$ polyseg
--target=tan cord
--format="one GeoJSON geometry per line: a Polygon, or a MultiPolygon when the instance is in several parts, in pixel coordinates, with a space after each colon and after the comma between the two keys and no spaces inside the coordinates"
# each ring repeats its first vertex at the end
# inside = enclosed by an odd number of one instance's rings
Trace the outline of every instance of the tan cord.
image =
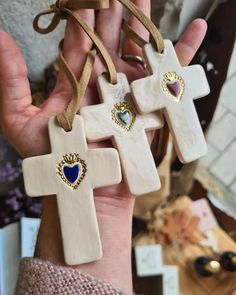
{"type": "Polygon", "coordinates": [[[130,39],[142,48],[144,47],[144,46],[147,42],[134,31],[128,23],[124,20],[123,19],[122,25],[122,29],[127,36],[129,36],[130,39]]]}
{"type": "MultiPolygon", "coordinates": [[[[157,51],[160,53],[162,53],[164,49],[164,42],[163,38],[161,34],[152,21],[137,7],[129,0],[117,0],[120,2],[143,24],[150,33],[151,36],[156,45],[157,51]]],[[[169,135],[169,130],[165,127],[158,131],[155,135],[152,143],[151,148],[155,161],[156,165],[159,166],[165,155],[167,150],[169,135]]],[[[122,28],[125,34],[129,36],[130,39],[142,48],[147,42],[135,32],[127,22],[123,19],[122,28]]]]}
{"type": "Polygon", "coordinates": [[[100,9],[109,8],[109,0],[57,0],[57,1],[56,3],[51,5],[50,8],[38,14],[35,18],[33,22],[34,29],[38,32],[42,34],[47,34],[51,32],[56,28],[59,23],[61,19],[68,17],[62,13],[61,9],[64,8],[70,9],[72,10],[76,10],[84,8],[85,9],[100,9]],[[48,27],[42,29],[39,25],[39,20],[42,16],[46,15],[54,13],[55,13],[51,22],[48,27]]]}
{"type": "MultiPolygon", "coordinates": [[[[152,38],[155,43],[157,50],[160,53],[162,53],[164,49],[164,41],[161,34],[154,24],[138,7],[133,3],[129,0],[117,0],[120,2],[139,20],[150,33],[150,34],[152,38]]],[[[133,36],[136,35],[137,37],[137,35],[129,26],[129,33],[133,31],[133,36]]],[[[131,39],[136,40],[137,40],[137,38],[135,39],[134,37],[131,39]]]]}
{"type": "Polygon", "coordinates": [[[66,8],[74,10],[83,8],[86,9],[102,9],[109,8],[109,0],[67,0],[67,3],[66,8]]]}
{"type": "MultiPolygon", "coordinates": [[[[92,41],[101,55],[107,67],[109,73],[110,83],[115,85],[117,82],[117,74],[115,66],[110,55],[98,36],[95,33],[86,23],[80,16],[79,14],[69,9],[69,4],[73,4],[74,2],[78,2],[78,8],[81,1],[77,0],[71,1],[73,0],[58,0],[57,3],[51,6],[50,9],[44,11],[36,16],[33,23],[34,29],[38,32],[42,34],[48,34],[56,28],[59,23],[61,19],[65,19],[69,15],[76,21],[77,21],[85,32],[92,41]],[[52,19],[49,25],[45,28],[41,28],[39,24],[40,17],[44,15],[48,15],[49,14],[54,14],[52,19]]],[[[95,2],[96,1],[88,1],[89,4],[90,2],[95,2]]],[[[81,2],[87,2],[85,0],[81,2]]],[[[104,1],[100,1],[101,4],[104,1]]]]}
{"type": "Polygon", "coordinates": [[[84,97],[89,81],[91,77],[94,65],[96,54],[96,50],[93,50],[88,53],[86,61],[79,82],[77,80],[75,76],[71,70],[63,55],[63,41],[61,41],[59,47],[59,64],[62,71],[64,72],[72,87],[73,92],[73,96],[70,103],[65,111],[57,115],[57,119],[60,126],[67,132],[71,130],[74,118],[76,114],[80,108],[81,103],[84,97]]]}
{"type": "MultiPolygon", "coordinates": [[[[70,9],[89,8],[97,9],[107,7],[110,1],[106,0],[93,0],[89,1],[83,0],[57,0],[56,4],[51,5],[50,9],[44,11],[35,17],[33,24],[35,30],[41,34],[45,34],[49,33],[55,29],[59,23],[61,19],[66,19],[69,14],[75,21],[79,23],[81,27],[86,33],[101,54],[107,66],[110,78],[110,83],[115,84],[117,83],[117,74],[115,66],[107,50],[104,46],[100,39],[94,32],[78,14],[70,9]],[[40,16],[54,14],[50,24],[45,28],[41,28],[39,24],[40,16]]],[[[62,52],[63,42],[60,42],[60,54],[59,59],[61,68],[66,75],[72,87],[73,93],[72,99],[65,111],[57,115],[57,119],[60,126],[66,131],[71,131],[74,118],[79,109],[92,73],[96,54],[95,50],[89,52],[87,57],[79,83],[63,56],[62,52]]],[[[136,7],[133,3],[128,0],[118,0],[131,11],[146,28],[147,28],[156,44],[158,52],[162,52],[164,48],[164,43],[161,35],[155,26],[144,14],[141,10],[136,7]]],[[[136,34],[128,24],[124,24],[127,34],[132,35],[136,43],[143,47],[146,42],[136,34]]]]}

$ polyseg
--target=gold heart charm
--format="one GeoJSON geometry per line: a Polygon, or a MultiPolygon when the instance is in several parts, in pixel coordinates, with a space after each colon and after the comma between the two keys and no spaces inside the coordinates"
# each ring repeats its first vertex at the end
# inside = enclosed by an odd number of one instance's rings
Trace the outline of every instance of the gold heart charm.
{"type": "Polygon", "coordinates": [[[166,94],[171,97],[177,102],[179,102],[184,92],[185,86],[185,84],[182,78],[174,72],[170,72],[165,74],[163,80],[161,81],[161,85],[163,90],[165,93],[166,94]]]}
{"type": "Polygon", "coordinates": [[[113,108],[112,111],[112,120],[118,125],[124,129],[128,131],[130,131],[134,124],[136,118],[136,114],[127,102],[122,102],[120,103],[116,103],[113,108]]]}
{"type": "Polygon", "coordinates": [[[87,170],[86,166],[85,161],[80,158],[78,154],[66,154],[65,156],[64,154],[62,161],[58,164],[57,169],[57,173],[60,177],[69,187],[76,190],[84,178],[86,174],[87,170]]]}

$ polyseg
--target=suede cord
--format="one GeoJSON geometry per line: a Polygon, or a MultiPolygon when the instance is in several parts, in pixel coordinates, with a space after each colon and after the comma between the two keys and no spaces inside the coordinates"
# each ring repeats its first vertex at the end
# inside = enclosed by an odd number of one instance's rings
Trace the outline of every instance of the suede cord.
{"type": "MultiPolygon", "coordinates": [[[[101,54],[107,66],[111,84],[117,84],[117,74],[115,66],[107,50],[104,46],[100,39],[81,17],[78,13],[77,13],[69,9],[89,8],[93,8],[95,9],[107,7],[107,3],[109,4],[107,0],[84,1],[76,0],[58,0],[55,4],[51,5],[50,9],[43,11],[35,17],[33,24],[35,30],[42,34],[47,34],[54,30],[62,19],[66,19],[69,14],[78,23],[88,36],[101,54]],[[42,15],[54,14],[49,26],[45,28],[40,28],[39,21],[42,15]]],[[[73,121],[76,114],[78,112],[91,76],[95,60],[96,52],[95,50],[89,52],[79,81],[79,83],[62,54],[63,42],[61,42],[59,46],[59,60],[60,68],[65,74],[71,85],[73,92],[73,97],[67,108],[64,112],[57,114],[57,120],[60,126],[67,132],[72,130],[73,121]]]]}
{"type": "MultiPolygon", "coordinates": [[[[169,139],[169,130],[165,124],[163,128],[155,132],[155,135],[151,145],[151,149],[157,168],[163,160],[167,152],[168,145],[169,139]]],[[[141,22],[147,28],[150,33],[152,38],[156,43],[157,52],[162,53],[164,49],[164,42],[162,36],[156,27],[151,20],[146,17],[142,12],[137,14],[137,11],[134,11],[133,3],[131,3],[129,7],[126,6],[141,22]],[[145,21],[145,24],[142,22],[145,21]]],[[[122,29],[127,36],[135,43],[142,48],[148,43],[145,40],[135,32],[126,20],[123,20],[122,25],[122,29]]],[[[123,2],[127,2],[130,0],[117,0],[123,3],[123,2]]]]}
{"type": "MultiPolygon", "coordinates": [[[[135,16],[144,26],[149,32],[153,41],[155,44],[158,53],[162,53],[164,49],[164,42],[163,38],[161,34],[155,25],[134,3],[129,0],[117,0],[121,3],[131,12],[131,14],[135,16]]],[[[127,26],[126,26],[129,37],[133,40],[139,41],[143,39],[136,34],[131,27],[127,26]]]]}
{"type": "Polygon", "coordinates": [[[59,46],[59,63],[60,69],[64,72],[66,76],[69,81],[73,91],[73,96],[66,110],[61,113],[57,114],[57,120],[59,125],[67,132],[72,130],[72,126],[75,115],[79,111],[81,103],[84,97],[89,81],[91,77],[94,65],[96,54],[96,50],[92,50],[88,53],[82,73],[79,82],[77,82],[77,78],[71,70],[63,55],[63,39],[59,46]]]}
{"type": "Polygon", "coordinates": [[[122,29],[127,36],[134,42],[142,48],[144,47],[144,46],[147,42],[133,30],[126,20],[123,20],[122,25],[122,29]]]}
{"type": "MultiPolygon", "coordinates": [[[[96,34],[86,23],[75,10],[83,8],[86,9],[103,9],[109,7],[109,0],[58,0],[55,4],[51,5],[50,8],[38,14],[35,18],[33,22],[34,29],[41,34],[47,34],[53,31],[58,25],[62,19],[67,19],[68,16],[72,17],[81,27],[92,41],[94,45],[100,53],[107,67],[111,84],[117,84],[117,71],[110,55],[100,39],[96,34]],[[49,14],[53,14],[52,19],[48,26],[44,28],[40,27],[39,22],[41,17],[49,14]]],[[[73,92],[73,96],[71,101],[65,111],[57,115],[58,124],[66,131],[71,131],[75,114],[79,111],[80,106],[90,79],[95,61],[96,51],[89,51],[79,83],[63,56],[62,50],[63,42],[61,42],[59,47],[60,47],[59,61],[61,70],[64,72],[71,85],[73,92]]],[[[129,0],[117,0],[122,4],[140,21],[149,32],[154,42],[159,53],[163,52],[164,48],[164,42],[160,33],[152,21],[134,4],[129,0]]],[[[142,48],[147,42],[140,37],[126,22],[123,22],[122,28],[128,36],[142,48]]]]}
{"type": "MultiPolygon", "coordinates": [[[[38,32],[42,34],[47,34],[51,32],[56,28],[59,23],[61,19],[66,19],[68,15],[72,17],[75,21],[79,23],[81,27],[85,32],[91,40],[97,49],[100,53],[107,67],[109,73],[110,83],[115,85],[117,82],[117,74],[115,66],[110,55],[100,39],[96,34],[86,23],[80,16],[79,14],[73,11],[68,8],[71,0],[58,0],[55,4],[51,5],[50,9],[46,10],[42,12],[36,16],[33,22],[34,29],[38,32]],[[54,14],[52,19],[49,25],[45,28],[41,28],[39,24],[40,17],[44,15],[48,15],[49,14],[54,14]]],[[[79,8],[80,1],[77,0],[78,4],[77,8],[79,8]]],[[[88,9],[92,7],[88,5],[88,9]]],[[[86,1],[81,1],[86,3],[88,2],[86,1]]],[[[92,1],[87,1],[90,3],[92,1]]]]}

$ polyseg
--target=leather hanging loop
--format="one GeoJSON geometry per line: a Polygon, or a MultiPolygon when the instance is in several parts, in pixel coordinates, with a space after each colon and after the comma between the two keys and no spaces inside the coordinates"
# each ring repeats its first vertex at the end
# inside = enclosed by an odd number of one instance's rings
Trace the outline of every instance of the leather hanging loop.
{"type": "Polygon", "coordinates": [[[72,88],[72,98],[66,110],[60,113],[56,116],[59,125],[67,132],[71,131],[75,115],[79,110],[87,88],[89,82],[91,77],[94,66],[96,55],[96,50],[92,50],[88,52],[87,56],[81,76],[78,82],[77,79],[73,72],[71,71],[70,67],[65,59],[63,55],[63,39],[59,45],[59,64],[60,68],[65,74],[72,88]]]}
{"type": "Polygon", "coordinates": [[[36,31],[42,34],[47,34],[53,31],[57,26],[62,19],[67,19],[67,14],[62,10],[65,9],[75,10],[82,9],[104,9],[109,8],[109,0],[57,0],[56,3],[51,5],[50,8],[38,14],[35,18],[33,22],[33,26],[35,30],[36,31]],[[48,26],[44,28],[41,27],[39,23],[42,16],[51,15],[49,14],[54,14],[52,19],[48,26]]]}
{"type": "Polygon", "coordinates": [[[67,15],[62,11],[62,8],[66,8],[68,4],[69,0],[57,0],[56,4],[55,4],[51,6],[54,11],[55,14],[61,19],[66,19],[67,15]]]}
{"type": "Polygon", "coordinates": [[[109,0],[68,0],[68,2],[66,6],[66,8],[70,9],[75,10],[83,8],[84,9],[95,9],[93,10],[101,9],[105,9],[109,8],[109,0]]]}
{"type": "Polygon", "coordinates": [[[125,34],[135,43],[142,48],[148,43],[140,36],[136,33],[126,21],[127,20],[123,20],[122,25],[122,29],[125,34]]]}
{"type": "MultiPolygon", "coordinates": [[[[163,38],[161,34],[155,25],[143,12],[143,11],[138,8],[134,3],[129,0],[117,0],[126,7],[130,12],[132,14],[138,19],[149,32],[157,50],[160,53],[162,53],[164,49],[164,42],[163,38]]],[[[130,35],[134,41],[140,41],[142,42],[140,37],[133,31],[131,27],[125,26],[125,28],[130,35]]]]}
{"type": "Polygon", "coordinates": [[[117,73],[116,68],[110,55],[103,43],[98,36],[87,24],[79,14],[73,11],[66,8],[63,8],[63,12],[64,11],[69,15],[77,22],[80,24],[81,28],[85,31],[87,35],[91,40],[96,48],[100,53],[106,65],[107,69],[109,73],[109,79],[111,84],[117,84],[117,73]]]}
{"type": "Polygon", "coordinates": [[[40,13],[34,18],[33,23],[34,30],[41,34],[47,34],[53,31],[58,25],[62,17],[61,13],[58,8],[57,9],[55,4],[53,5],[51,5],[50,8],[40,13]],[[51,15],[49,14],[54,14],[52,19],[48,26],[44,28],[39,25],[40,20],[42,16],[51,15]]]}
{"type": "Polygon", "coordinates": [[[81,27],[91,40],[97,49],[100,53],[105,63],[109,73],[110,84],[117,84],[117,72],[115,66],[109,53],[98,36],[96,34],[87,24],[80,15],[73,10],[72,8],[78,7],[84,5],[83,8],[94,7],[106,7],[108,0],[58,0],[55,4],[51,5],[50,9],[46,10],[36,16],[33,23],[34,29],[38,32],[42,34],[48,34],[56,28],[59,23],[61,19],[65,19],[69,16],[73,18],[81,27]],[[44,28],[40,27],[39,22],[41,17],[49,14],[54,14],[54,15],[48,27],[44,28]]]}

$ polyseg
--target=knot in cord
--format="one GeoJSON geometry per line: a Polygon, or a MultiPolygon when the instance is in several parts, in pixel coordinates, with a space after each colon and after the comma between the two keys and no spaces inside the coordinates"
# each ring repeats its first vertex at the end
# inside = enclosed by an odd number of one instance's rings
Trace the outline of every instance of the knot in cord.
{"type": "Polygon", "coordinates": [[[57,2],[50,7],[54,10],[54,12],[55,14],[62,19],[66,19],[67,17],[66,13],[63,10],[63,8],[66,8],[68,3],[68,0],[57,0],[57,2]]]}
{"type": "Polygon", "coordinates": [[[57,27],[60,22],[60,20],[66,19],[68,15],[69,14],[73,14],[73,11],[75,11],[79,9],[103,9],[109,7],[109,0],[57,0],[56,3],[52,4],[49,8],[49,9],[43,11],[36,16],[33,22],[34,29],[38,32],[42,34],[47,34],[51,32],[57,27]],[[47,27],[41,27],[39,23],[39,21],[42,16],[49,15],[49,14],[53,14],[52,20],[51,21],[47,27]]]}
{"type": "Polygon", "coordinates": [[[67,18],[67,14],[63,11],[63,8],[66,8],[68,3],[68,0],[57,0],[57,1],[54,5],[53,3],[50,7],[52,13],[53,11],[57,17],[61,19],[65,19],[67,18]]]}

